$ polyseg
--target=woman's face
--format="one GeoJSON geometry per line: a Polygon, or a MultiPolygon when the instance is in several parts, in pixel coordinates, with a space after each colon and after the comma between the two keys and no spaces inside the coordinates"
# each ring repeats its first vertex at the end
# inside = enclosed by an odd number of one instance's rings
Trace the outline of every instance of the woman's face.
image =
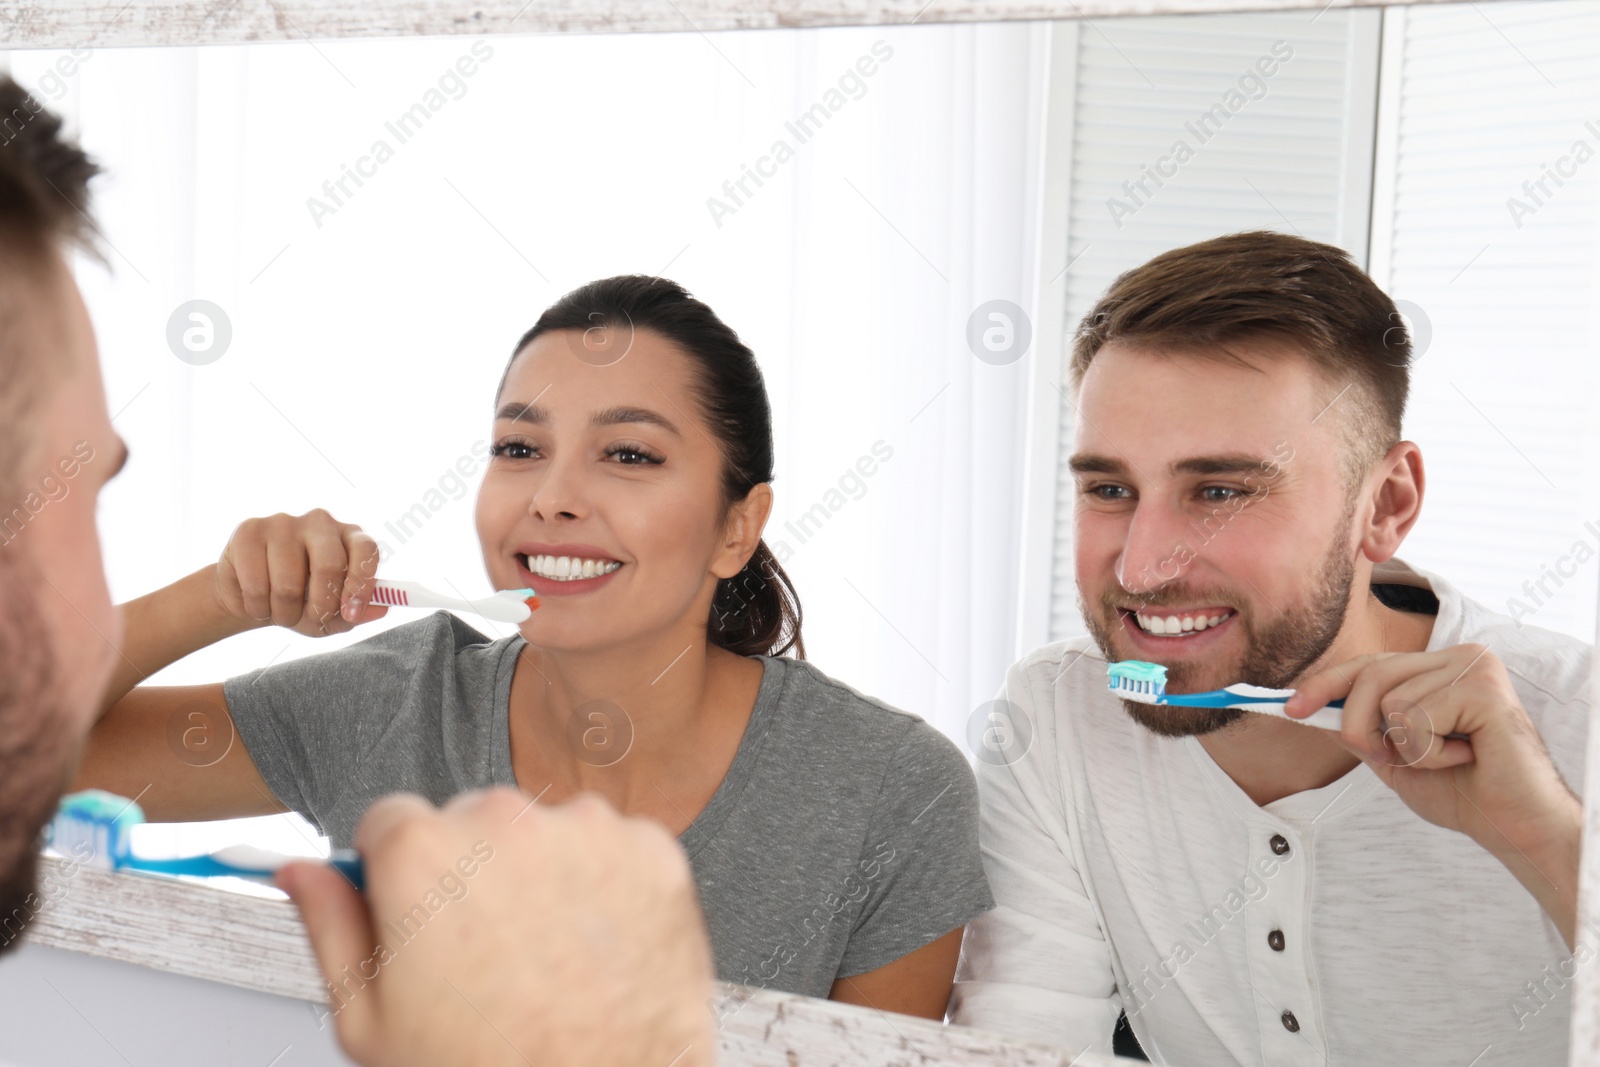
{"type": "Polygon", "coordinates": [[[520,628],[529,643],[556,650],[591,651],[654,636],[675,628],[704,628],[717,580],[737,574],[756,544],[764,518],[735,507],[731,522],[722,494],[723,454],[701,412],[691,358],[653,331],[637,330],[620,358],[596,359],[579,330],[544,333],[516,356],[496,406],[491,459],[477,498],[476,523],[488,573],[496,589],[532,587],[542,604],[520,628]]]}

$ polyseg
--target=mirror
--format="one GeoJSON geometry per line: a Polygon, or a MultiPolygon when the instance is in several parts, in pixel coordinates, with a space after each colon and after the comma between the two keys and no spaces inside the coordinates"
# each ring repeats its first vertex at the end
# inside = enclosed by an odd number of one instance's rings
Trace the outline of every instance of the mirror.
{"type": "MultiPolygon", "coordinates": [[[[9,71],[69,118],[108,171],[99,202],[111,273],[84,262],[78,274],[97,326],[115,423],[135,457],[106,498],[102,523],[114,596],[127,600],[213,560],[242,518],[323,507],[383,542],[386,573],[486,594],[471,507],[496,383],[515,341],[557,296],[590,279],[631,271],[672,276],[707,301],[758,352],[774,402],[778,498],[766,536],[801,593],[810,657],[831,676],[926,718],[972,752],[1004,669],[1030,647],[1083,632],[1073,599],[1063,358],[1075,322],[1116,275],[1165,249],[1238,229],[1275,228],[1346,247],[1398,301],[1419,352],[1407,429],[1428,460],[1428,504],[1402,555],[1514,618],[1588,640],[1594,636],[1600,501],[1590,471],[1600,443],[1591,305],[1596,287],[1600,70],[1591,61],[1600,5],[1463,4],[1107,19],[598,36],[502,34],[212,46],[12,50],[9,71]]],[[[168,683],[211,681],[363,639],[398,617],[318,643],[266,629],[205,650],[157,676],[168,683]]],[[[273,818],[261,841],[297,851],[309,827],[273,818]]],[[[186,827],[192,846],[238,830],[186,827]]]]}
{"type": "MultiPolygon", "coordinates": [[[[513,342],[555,297],[590,278],[631,271],[672,275],[706,298],[759,353],[775,401],[778,471],[769,538],[800,586],[813,658],[843,679],[928,717],[958,739],[1009,663],[1026,648],[1076,632],[1064,506],[1056,484],[1064,421],[1057,366],[1066,333],[1115,274],[1164,249],[1235,229],[1277,227],[1349,248],[1414,318],[1421,349],[1408,431],[1426,447],[1429,504],[1406,552],[1487,603],[1561,632],[1592,635],[1596,505],[1580,460],[1593,446],[1585,309],[1594,269],[1589,232],[1592,74],[1564,42],[1582,36],[1587,7],[1444,5],[1415,8],[707,34],[415,38],[198,48],[93,48],[9,53],[12,73],[69,116],[110,172],[100,193],[112,272],[81,271],[100,333],[117,427],[142,445],[105,505],[111,577],[119,598],[168,582],[214,556],[243,516],[322,507],[362,524],[386,545],[387,570],[486,591],[470,519],[490,396],[513,342]],[[1453,41],[1470,41],[1495,75],[1492,89],[1462,85],[1453,41]],[[1015,327],[985,335],[996,299],[1020,309],[1015,327]],[[214,324],[191,329],[192,300],[214,304],[214,324]]],[[[171,670],[171,681],[210,679],[341,643],[288,641],[269,631],[242,636],[171,670]]]]}

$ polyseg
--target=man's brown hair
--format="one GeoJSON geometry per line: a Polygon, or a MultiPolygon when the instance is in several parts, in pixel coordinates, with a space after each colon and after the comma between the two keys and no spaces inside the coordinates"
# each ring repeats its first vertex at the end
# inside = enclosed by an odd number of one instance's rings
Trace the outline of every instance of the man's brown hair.
{"type": "Polygon", "coordinates": [[[92,249],[88,183],[100,169],[76,144],[62,138],[62,121],[7,75],[0,75],[0,241],[8,254],[20,242],[42,250],[52,243],[69,243],[92,249]]]}
{"type": "Polygon", "coordinates": [[[0,513],[10,509],[33,436],[32,418],[50,383],[68,370],[59,354],[42,351],[38,322],[52,310],[40,307],[41,295],[50,289],[41,283],[59,269],[61,250],[72,245],[96,253],[87,186],[100,169],[77,145],[62,137],[62,121],[8,76],[0,75],[0,513]]]}
{"type": "Polygon", "coordinates": [[[1411,338],[1392,300],[1340,248],[1267,230],[1226,235],[1169,251],[1118,277],[1080,324],[1072,345],[1071,380],[1078,387],[1098,351],[1111,341],[1150,348],[1175,356],[1242,361],[1234,346],[1256,341],[1278,341],[1306,357],[1331,383],[1330,404],[1350,405],[1343,419],[1351,449],[1351,475],[1360,476],[1399,439],[1409,389],[1411,338]]]}

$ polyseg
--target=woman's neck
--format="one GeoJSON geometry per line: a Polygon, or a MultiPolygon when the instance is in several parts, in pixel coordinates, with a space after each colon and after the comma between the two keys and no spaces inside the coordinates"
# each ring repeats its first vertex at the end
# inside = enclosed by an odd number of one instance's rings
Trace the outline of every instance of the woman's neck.
{"type": "Polygon", "coordinates": [[[763,672],[761,662],[707,644],[703,634],[668,634],[642,645],[575,653],[526,645],[519,651],[509,709],[513,770],[522,789],[551,803],[583,791],[598,792],[625,813],[651,816],[679,833],[697,816],[726,774],[747,726],[763,672]]]}

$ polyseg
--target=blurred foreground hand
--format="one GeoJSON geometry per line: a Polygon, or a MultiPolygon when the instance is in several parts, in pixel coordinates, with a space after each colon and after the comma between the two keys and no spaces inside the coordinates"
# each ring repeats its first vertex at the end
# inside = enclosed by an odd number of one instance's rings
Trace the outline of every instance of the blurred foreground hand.
{"type": "Polygon", "coordinates": [[[498,788],[460,795],[441,810],[412,795],[385,796],[370,808],[356,832],[368,884],[364,897],[331,867],[304,861],[283,868],[278,882],[299,907],[330,989],[329,1009],[346,1054],[367,1067],[454,1064],[560,1067],[703,1067],[714,1063],[711,953],[687,858],[670,835],[654,822],[621,816],[601,799],[585,795],[559,806],[537,805],[514,789],[498,788]]]}

